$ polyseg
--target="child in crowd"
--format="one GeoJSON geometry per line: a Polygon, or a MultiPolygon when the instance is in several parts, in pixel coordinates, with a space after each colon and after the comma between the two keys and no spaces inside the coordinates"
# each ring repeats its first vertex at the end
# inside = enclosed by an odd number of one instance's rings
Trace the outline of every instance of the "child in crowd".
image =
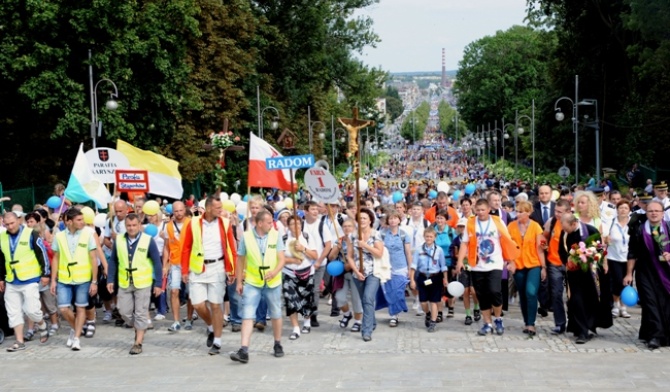
{"type": "Polygon", "coordinates": [[[447,267],[445,263],[445,256],[443,250],[435,244],[436,234],[435,229],[431,227],[427,227],[424,231],[423,235],[425,243],[413,254],[410,276],[411,280],[410,285],[411,289],[418,289],[421,306],[426,314],[426,319],[425,323],[428,332],[435,332],[438,309],[438,305],[441,300],[442,294],[447,281],[447,267]]]}

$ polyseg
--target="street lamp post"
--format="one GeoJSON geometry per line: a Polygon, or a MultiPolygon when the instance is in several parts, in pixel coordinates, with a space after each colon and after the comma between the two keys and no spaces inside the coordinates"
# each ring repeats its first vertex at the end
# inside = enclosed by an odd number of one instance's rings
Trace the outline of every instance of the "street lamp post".
{"type": "Polygon", "coordinates": [[[118,97],[118,89],[114,82],[109,79],[104,78],[99,80],[97,83],[93,84],[94,76],[93,78],[92,55],[91,50],[88,51],[89,65],[89,80],[91,103],[91,122],[90,126],[91,130],[92,144],[93,148],[97,148],[97,137],[101,136],[102,130],[102,123],[98,118],[97,89],[98,85],[102,82],[110,83],[114,87],[114,92],[110,94],[110,99],[106,103],[106,108],[109,110],[116,110],[118,107],[118,102],[113,99],[118,97]]]}
{"type": "MultiPolygon", "coordinates": [[[[531,117],[524,115],[518,116],[518,121],[524,118],[530,120],[531,130],[531,134],[530,134],[532,145],[532,181],[533,187],[535,184],[535,179],[536,175],[535,170],[535,117],[534,113],[535,111],[534,102],[534,98],[532,101],[531,117]]],[[[523,128],[519,127],[519,134],[523,133],[523,128]]]]}
{"type": "MultiPolygon", "coordinates": [[[[343,132],[340,134],[346,135],[347,133],[344,129],[340,128],[334,128],[334,115],[331,118],[331,136],[332,158],[332,167],[331,169],[334,173],[335,169],[335,165],[336,151],[337,153],[336,146],[336,136],[338,130],[343,132]]],[[[346,140],[346,136],[342,136],[339,140],[343,144],[346,140]]]]}
{"type": "MultiPolygon", "coordinates": [[[[308,129],[309,147],[310,153],[313,153],[313,126],[316,124],[321,124],[324,130],[327,128],[325,124],[323,122],[319,121],[311,121],[311,108],[312,107],[308,106],[308,129]]],[[[318,135],[319,139],[321,140],[325,139],[325,134],[321,131],[318,135]]]]}
{"type": "Polygon", "coordinates": [[[264,108],[259,112],[258,118],[259,126],[259,138],[263,139],[264,137],[264,126],[263,115],[265,111],[269,109],[274,110],[275,114],[275,116],[272,121],[270,126],[272,130],[276,130],[279,126],[278,122],[279,116],[279,112],[275,107],[269,106],[264,108]]]}
{"type": "Polygon", "coordinates": [[[494,136],[493,138],[494,142],[497,142],[497,134],[500,133],[501,137],[502,158],[504,162],[505,160],[505,139],[509,139],[509,136],[504,129],[504,117],[503,120],[503,127],[502,129],[497,127],[497,120],[495,120],[494,125],[494,136]]]}
{"type": "MultiPolygon", "coordinates": [[[[595,129],[596,144],[595,145],[596,149],[595,153],[596,161],[596,175],[597,187],[600,183],[600,157],[599,122],[598,101],[595,99],[584,99],[578,104],[588,106],[595,105],[595,123],[590,123],[586,122],[585,126],[591,127],[595,129]]],[[[588,120],[588,115],[584,115],[585,119],[588,120]]]]}
{"type": "Polygon", "coordinates": [[[564,119],[564,115],[558,105],[561,101],[565,100],[570,102],[572,106],[572,120],[573,132],[575,135],[575,183],[578,183],[578,160],[579,162],[578,153],[578,107],[577,103],[579,102],[578,97],[578,91],[579,79],[578,75],[575,75],[575,96],[574,101],[570,98],[566,96],[561,97],[557,99],[554,106],[555,115],[556,121],[561,121],[564,119]]]}
{"type": "Polygon", "coordinates": [[[520,125],[521,119],[527,119],[531,124],[531,128],[535,127],[534,126],[534,119],[527,115],[518,115],[518,109],[515,113],[515,130],[516,128],[515,137],[515,176],[518,169],[518,135],[523,134],[524,130],[520,125]]]}

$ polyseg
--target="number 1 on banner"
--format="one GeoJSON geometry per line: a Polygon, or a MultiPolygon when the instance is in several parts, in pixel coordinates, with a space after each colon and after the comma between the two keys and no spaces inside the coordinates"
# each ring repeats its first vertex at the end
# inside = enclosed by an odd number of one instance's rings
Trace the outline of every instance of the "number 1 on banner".
{"type": "Polygon", "coordinates": [[[318,183],[319,181],[319,186],[323,188],[324,186],[325,188],[325,185],[323,181],[322,177],[317,177],[318,183]]]}

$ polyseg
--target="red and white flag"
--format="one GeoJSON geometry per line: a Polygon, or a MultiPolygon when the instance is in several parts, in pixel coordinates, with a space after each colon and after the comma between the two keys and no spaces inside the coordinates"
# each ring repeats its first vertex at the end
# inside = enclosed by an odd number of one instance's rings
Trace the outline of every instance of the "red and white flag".
{"type": "MultiPolygon", "coordinates": [[[[266,159],[269,158],[283,157],[274,147],[254,134],[250,132],[250,146],[249,159],[248,182],[248,187],[265,188],[274,188],[288,191],[292,191],[291,186],[291,182],[290,171],[286,169],[280,170],[268,170],[266,167],[266,159]]],[[[294,174],[294,187],[298,186],[294,174]]]]}

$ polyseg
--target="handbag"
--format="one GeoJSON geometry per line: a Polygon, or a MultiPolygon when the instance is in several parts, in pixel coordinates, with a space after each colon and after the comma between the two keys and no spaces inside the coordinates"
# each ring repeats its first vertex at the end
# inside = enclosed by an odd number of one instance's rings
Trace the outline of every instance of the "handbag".
{"type": "Polygon", "coordinates": [[[299,280],[304,281],[308,280],[311,275],[311,266],[303,269],[298,270],[294,270],[295,275],[299,280]]]}

